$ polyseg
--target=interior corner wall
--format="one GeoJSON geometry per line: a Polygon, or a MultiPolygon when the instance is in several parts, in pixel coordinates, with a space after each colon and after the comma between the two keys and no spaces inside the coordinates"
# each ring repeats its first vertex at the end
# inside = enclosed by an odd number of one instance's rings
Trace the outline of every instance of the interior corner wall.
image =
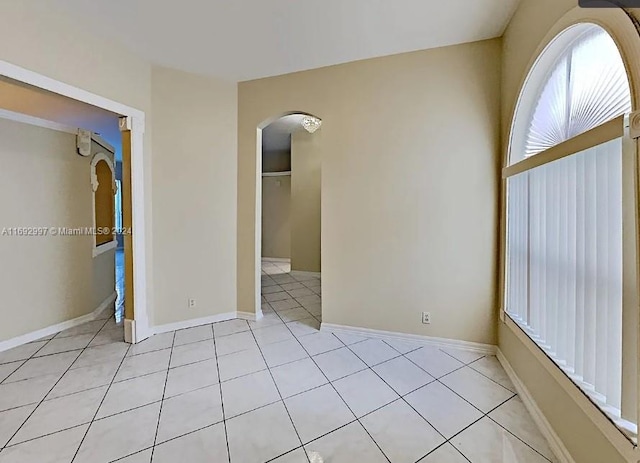
{"type": "Polygon", "coordinates": [[[161,67],[154,67],[152,73],[153,155],[153,185],[154,197],[153,226],[154,238],[155,324],[160,325],[236,311],[236,250],[237,130],[237,84],[161,67]],[[196,308],[187,308],[190,297],[196,300],[196,308]]]}
{"type": "Polygon", "coordinates": [[[0,341],[23,335],[91,313],[115,292],[114,250],[93,258],[93,237],[89,235],[73,236],[56,236],[49,232],[44,236],[11,236],[9,230],[14,227],[75,228],[93,226],[93,214],[90,158],[77,155],[75,135],[7,120],[0,119],[0,208],[0,231],[0,252],[3,272],[0,281],[0,291],[3,301],[0,307],[0,341]]]}
{"type": "Polygon", "coordinates": [[[262,257],[272,258],[287,259],[291,258],[291,175],[285,176],[266,176],[262,178],[262,257]]]}
{"type": "Polygon", "coordinates": [[[296,110],[310,113],[324,120],[321,131],[322,183],[321,194],[322,234],[323,322],[328,323],[496,344],[497,209],[499,144],[501,39],[479,42],[373,59],[238,84],[238,310],[253,312],[255,307],[257,128],[270,119],[296,110]],[[421,325],[421,311],[432,312],[432,325],[421,325]]]}
{"type": "MultiPolygon", "coordinates": [[[[550,375],[545,367],[557,368],[548,359],[540,360],[541,356],[537,356],[532,353],[532,344],[524,344],[508,324],[499,323],[499,347],[520,378],[554,430],[571,454],[576,463],[621,463],[627,461],[578,405],[576,400],[585,400],[581,393],[576,387],[574,395],[567,393],[555,379],[550,375]]],[[[508,147],[510,126],[522,83],[538,46],[552,27],[563,15],[576,6],[575,0],[522,0],[503,37],[502,122],[503,157],[508,147]]]]}
{"type": "Polygon", "coordinates": [[[293,132],[291,141],[291,271],[321,272],[321,188],[322,130],[310,134],[305,131],[293,132]]]}

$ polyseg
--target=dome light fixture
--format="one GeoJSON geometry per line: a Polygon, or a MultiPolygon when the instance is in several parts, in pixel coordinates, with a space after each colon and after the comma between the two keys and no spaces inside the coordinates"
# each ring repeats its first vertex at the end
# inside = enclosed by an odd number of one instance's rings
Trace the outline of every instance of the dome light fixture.
{"type": "Polygon", "coordinates": [[[302,120],[301,124],[306,131],[312,134],[318,130],[322,124],[322,120],[312,116],[305,116],[302,120]]]}

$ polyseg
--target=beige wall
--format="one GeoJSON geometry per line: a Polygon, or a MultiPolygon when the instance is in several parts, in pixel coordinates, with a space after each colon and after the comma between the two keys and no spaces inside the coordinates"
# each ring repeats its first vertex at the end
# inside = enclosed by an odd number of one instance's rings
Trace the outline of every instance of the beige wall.
{"type": "Polygon", "coordinates": [[[291,269],[296,271],[321,272],[321,172],[322,150],[322,130],[310,135],[307,131],[299,131],[292,134],[291,155],[292,174],[291,213],[291,269]]]}
{"type": "Polygon", "coordinates": [[[153,141],[153,227],[155,256],[154,278],[156,290],[154,313],[155,325],[190,319],[236,311],[236,173],[237,137],[236,128],[237,84],[154,66],[152,73],[152,110],[154,122],[153,141]],[[188,298],[196,298],[197,308],[188,308],[188,298]]]}
{"type": "Polygon", "coordinates": [[[285,150],[263,151],[262,158],[262,172],[276,172],[291,171],[291,151],[290,150],[285,150]]]}
{"type": "Polygon", "coordinates": [[[497,160],[499,153],[499,119],[500,39],[386,57],[239,84],[238,223],[238,310],[254,311],[256,155],[256,126],[290,111],[304,111],[322,118],[322,234],[323,322],[490,343],[494,343],[496,322],[497,160]],[[432,325],[421,325],[420,312],[432,311],[432,325]]]}
{"type": "MultiPolygon", "coordinates": [[[[54,236],[49,234],[42,237],[24,237],[0,236],[0,254],[2,258],[2,274],[0,278],[0,293],[3,301],[0,307],[0,342],[90,313],[115,292],[114,250],[106,252],[96,258],[92,257],[93,239],[90,235],[80,236],[54,236]]],[[[74,135],[6,120],[0,118],[0,211],[0,229],[15,227],[93,227],[93,217],[90,157],[82,157],[77,154],[74,135]]]]}
{"type": "Polygon", "coordinates": [[[291,208],[291,176],[280,176],[276,177],[262,177],[262,257],[281,258],[291,258],[291,228],[290,224],[291,208]]]}
{"type": "MultiPolygon", "coordinates": [[[[578,389],[570,396],[548,372],[545,366],[554,368],[549,360],[533,354],[537,348],[528,343],[523,343],[507,325],[499,323],[499,346],[505,356],[531,393],[536,402],[577,463],[616,463],[626,461],[618,451],[577,404],[573,397],[585,401],[578,389]]],[[[576,6],[576,2],[571,0],[523,0],[506,31],[503,39],[502,120],[503,156],[507,151],[510,126],[521,85],[527,73],[537,48],[553,26],[563,15],[576,6]]],[[[597,412],[595,407],[589,405],[593,412],[597,412]]]]}

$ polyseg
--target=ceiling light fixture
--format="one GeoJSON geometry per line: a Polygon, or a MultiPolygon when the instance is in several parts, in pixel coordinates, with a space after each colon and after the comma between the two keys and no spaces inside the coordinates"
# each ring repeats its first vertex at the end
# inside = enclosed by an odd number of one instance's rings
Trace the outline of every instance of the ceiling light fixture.
{"type": "Polygon", "coordinates": [[[315,117],[311,116],[305,116],[302,120],[301,124],[306,131],[312,134],[319,129],[322,124],[321,120],[315,117]]]}

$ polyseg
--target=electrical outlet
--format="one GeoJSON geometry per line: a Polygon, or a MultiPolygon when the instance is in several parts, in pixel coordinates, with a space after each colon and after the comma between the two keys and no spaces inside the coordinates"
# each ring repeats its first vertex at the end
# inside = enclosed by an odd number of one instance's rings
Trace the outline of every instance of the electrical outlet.
{"type": "Polygon", "coordinates": [[[431,316],[430,312],[423,312],[422,315],[422,323],[425,324],[431,324],[431,316]]]}
{"type": "Polygon", "coordinates": [[[195,308],[197,304],[196,301],[197,300],[193,298],[189,298],[188,301],[188,307],[191,308],[195,308]]]}

